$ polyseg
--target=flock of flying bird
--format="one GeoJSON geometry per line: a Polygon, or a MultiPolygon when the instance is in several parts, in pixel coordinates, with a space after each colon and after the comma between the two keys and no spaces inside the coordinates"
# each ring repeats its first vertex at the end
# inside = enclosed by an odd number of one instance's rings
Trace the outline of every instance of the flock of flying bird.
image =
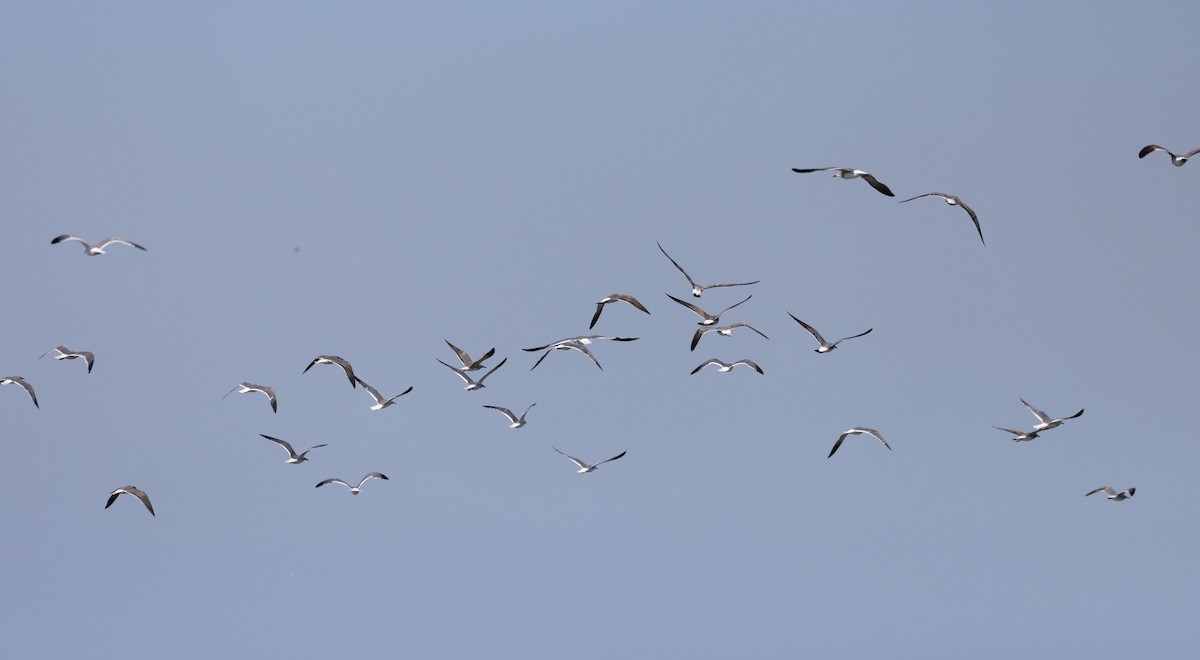
{"type": "MultiPolygon", "coordinates": [[[[718,326],[722,316],[750,300],[751,295],[713,314],[688,301],[666,294],[673,301],[696,315],[699,319],[690,346],[693,352],[707,332],[729,337],[736,328],[743,327],[767,339],[767,335],[742,321],[718,326]]],[[[494,347],[475,360],[465,351],[446,341],[462,366],[457,367],[440,360],[436,360],[464,381],[467,392],[485,388],[484,381],[507,362],[507,357],[489,369],[483,363],[495,355],[494,347]],[[470,374],[485,369],[477,379],[470,374]]],[[[306,373],[315,365],[333,365],[341,368],[353,388],[362,387],[373,400],[372,411],[382,411],[413,390],[412,386],[389,398],[357,376],[350,362],[335,355],[321,355],[312,359],[302,373],[306,373]]],[[[598,368],[603,369],[590,347],[593,343],[604,340],[620,342],[635,341],[636,337],[581,335],[522,350],[543,353],[530,369],[536,369],[547,356],[556,351],[574,351],[584,354],[598,368]]],[[[1021,398],[1021,402],[1038,421],[1030,430],[995,427],[1012,435],[1015,442],[1033,441],[1042,434],[1084,414],[1083,409],[1069,416],[1056,419],[1021,398]]],[[[869,172],[853,168],[826,167],[822,168],[792,168],[795,173],[832,172],[835,177],[845,179],[861,178],[882,195],[895,196],[892,191],[869,172]]],[[[116,243],[145,251],[142,245],[122,238],[108,237],[93,245],[76,236],[65,234],[52,238],[51,244],[79,241],[88,257],[106,254],[105,248],[116,243]]],[[[830,342],[815,327],[787,312],[818,343],[815,352],[823,354],[834,350],[843,342],[870,334],[872,328],[830,342]]],[[[659,243],[658,248],[686,279],[696,299],[709,289],[750,286],[760,281],[700,285],[659,243]]],[[[607,304],[623,302],[646,314],[651,312],[636,297],[614,292],[598,301],[588,329],[594,328],[607,304]]],[[[931,196],[941,198],[949,205],[961,207],[971,219],[983,244],[982,230],[977,213],[957,196],[939,192],[929,192],[906,199],[900,203],[931,196]]],[[[738,366],[745,366],[763,375],[763,369],[753,361],[745,358],[730,362],[710,357],[690,372],[694,374],[709,366],[717,366],[718,372],[728,373],[738,366]]],[[[273,387],[243,381],[224,394],[260,393],[266,397],[273,412],[278,412],[278,400],[273,387]]],[[[41,355],[38,359],[54,353],[55,360],[83,359],[90,374],[96,360],[93,352],[73,350],[61,344],[41,355]]],[[[890,451],[890,446],[880,431],[865,427],[851,427],[838,437],[826,458],[831,458],[849,436],[870,435],[890,451]]],[[[332,484],[342,485],[356,496],[371,479],[389,480],[382,472],[368,472],[355,485],[336,477],[325,479],[316,484],[317,488],[332,484]]],[[[109,508],[122,494],[138,498],[152,516],[154,511],[148,494],[134,486],[128,485],[113,489],[104,507],[109,508]]],[[[299,452],[285,440],[260,433],[265,439],[281,446],[288,453],[287,464],[307,462],[308,452],[327,445],[317,444],[299,452]]],[[[626,451],[592,464],[551,446],[551,448],[576,465],[580,474],[593,472],[601,465],[625,457],[626,451]]],[[[1200,151],[1199,147],[1179,156],[1161,146],[1150,144],[1139,151],[1139,159],[1159,150],[1166,153],[1174,166],[1182,166],[1200,151]]],[[[482,406],[500,412],[509,423],[509,428],[518,429],[526,426],[526,416],[537,403],[532,403],[518,416],[510,409],[494,405],[482,406]]],[[[40,407],[34,387],[21,376],[0,377],[0,385],[15,384],[24,389],[36,407],[40,407]]],[[[1086,497],[1103,491],[1109,500],[1122,501],[1133,496],[1137,488],[1118,491],[1107,485],[1089,491],[1086,497]]]]}

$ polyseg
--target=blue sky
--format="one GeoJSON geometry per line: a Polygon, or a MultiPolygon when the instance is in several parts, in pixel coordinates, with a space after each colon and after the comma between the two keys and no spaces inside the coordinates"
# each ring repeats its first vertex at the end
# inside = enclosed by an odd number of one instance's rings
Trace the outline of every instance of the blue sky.
{"type": "Polygon", "coordinates": [[[1025,5],[726,3],[412,3],[362,3],[179,7],[159,3],[10,5],[0,10],[5,249],[3,375],[24,375],[38,390],[40,410],[16,387],[0,387],[9,496],[2,507],[4,657],[322,657],[336,652],[375,657],[1076,657],[1094,653],[1175,658],[1197,647],[1197,533],[1190,492],[1200,451],[1188,430],[1199,360],[1193,346],[1200,163],[1174,169],[1163,154],[1135,157],[1150,142],[1181,152],[1198,146],[1194,60],[1184,53],[1200,11],[1183,3],[1025,5]],[[750,288],[709,290],[698,303],[711,311],[755,295],[723,320],[748,322],[769,336],[706,337],[689,352],[696,319],[662,294],[690,299],[685,280],[658,251],[657,240],[700,282],[762,280],[750,288]],[[614,291],[638,296],[652,316],[622,305],[605,310],[594,332],[640,337],[594,347],[603,372],[574,352],[538,358],[519,349],[586,332],[597,299],[614,291]],[[473,393],[434,359],[453,360],[443,340],[509,361],[473,393]],[[384,394],[415,390],[383,412],[332,367],[303,368],[318,354],[340,354],[384,394]],[[1028,444],[990,427],[1033,424],[1018,396],[1054,414],[1087,413],[1028,444]],[[77,244],[49,245],[60,234],[127,237],[148,247],[87,258],[77,244]],[[864,184],[789,169],[828,166],[869,169],[898,195],[887,199],[864,184]],[[958,194],[980,214],[986,248],[965,214],[934,199],[895,203],[930,190],[958,194]],[[688,373],[707,357],[755,359],[767,372],[688,373]],[[824,356],[788,311],[834,338],[874,329],[824,356]],[[59,343],[97,354],[95,369],[36,357],[59,343]],[[148,491],[158,516],[123,498],[105,511],[107,493],[128,483],[148,491]],[[220,397],[242,379],[277,388],[278,415],[257,395],[220,397]],[[880,429],[895,451],[859,436],[825,459],[840,432],[858,425],[880,429]],[[321,449],[295,467],[260,432],[321,449]],[[316,482],[384,471],[356,497],[316,482]],[[485,403],[521,410],[536,401],[527,427],[512,431],[485,403]],[[589,460],[628,455],[582,476],[550,446],[589,460]],[[1081,496],[1104,483],[1139,491],[1126,503],[1081,496]]]}

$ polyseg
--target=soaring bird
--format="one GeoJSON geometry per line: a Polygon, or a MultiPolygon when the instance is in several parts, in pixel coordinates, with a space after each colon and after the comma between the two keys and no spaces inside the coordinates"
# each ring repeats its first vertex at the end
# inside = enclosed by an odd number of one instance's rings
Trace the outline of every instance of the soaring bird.
{"type": "Polygon", "coordinates": [[[702,337],[709,332],[715,332],[719,335],[726,336],[731,336],[734,329],[738,327],[745,327],[755,332],[766,339],[770,339],[765,334],[753,327],[744,323],[739,322],[723,326],[703,326],[697,329],[693,337],[691,344],[691,350],[694,351],[698,343],[702,337]]]}
{"type": "Polygon", "coordinates": [[[155,515],[153,507],[147,494],[143,491],[131,485],[118,488],[111,492],[104,509],[108,509],[121,494],[126,494],[131,495],[139,499],[153,516],[155,515]]]}
{"type": "Polygon", "coordinates": [[[834,350],[842,342],[849,339],[861,337],[871,332],[874,328],[869,328],[868,330],[858,334],[842,338],[832,342],[827,342],[819,332],[815,328],[788,312],[791,317],[813,336],[820,346],[814,352],[825,353],[834,350]]]}
{"type": "Polygon", "coordinates": [[[16,384],[25,389],[36,407],[40,408],[34,389],[25,379],[19,376],[10,376],[8,377],[0,378],[0,385],[9,384],[16,384]]]}
{"type": "Polygon", "coordinates": [[[83,358],[85,362],[88,374],[91,372],[94,362],[94,353],[86,351],[73,351],[65,346],[61,345],[39,356],[40,359],[53,352],[57,351],[58,355],[54,356],[56,360],[83,358]]]}
{"type": "Polygon", "coordinates": [[[377,411],[392,406],[396,399],[407,394],[413,390],[412,386],[400,393],[390,398],[386,399],[380,394],[380,392],[361,379],[356,377],[358,384],[365,389],[376,403],[369,408],[373,411],[377,411]]]}
{"type": "Polygon", "coordinates": [[[604,340],[608,340],[624,342],[634,341],[638,339],[637,337],[624,337],[591,335],[593,336],[578,336],[559,340],[541,346],[521,349],[528,352],[535,352],[550,348],[556,348],[564,344],[578,344],[586,346],[597,341],[604,340]]]}
{"type": "Polygon", "coordinates": [[[535,363],[530,370],[534,369],[552,352],[556,350],[576,350],[586,355],[599,369],[604,370],[585,342],[579,341],[568,341],[550,345],[545,352],[535,363]]]}
{"type": "Polygon", "coordinates": [[[306,373],[311,367],[317,364],[334,364],[342,368],[351,383],[352,387],[356,387],[358,382],[351,364],[341,357],[329,355],[320,355],[312,360],[302,373],[306,373]]]}
{"type": "Polygon", "coordinates": [[[650,314],[649,310],[633,296],[617,293],[613,293],[596,302],[596,310],[588,329],[594,328],[606,304],[621,301],[626,302],[646,314],[650,314]]]}
{"type": "Polygon", "coordinates": [[[353,495],[359,494],[361,488],[365,482],[373,478],[384,480],[390,480],[387,476],[378,472],[369,472],[356,485],[352,486],[348,483],[338,478],[332,478],[324,480],[317,484],[316,488],[332,483],[340,484],[348,488],[353,495]]]}
{"type": "Polygon", "coordinates": [[[735,366],[744,365],[762,374],[764,373],[761,367],[754,362],[748,359],[740,359],[732,363],[727,363],[715,358],[710,358],[692,370],[691,374],[695,374],[705,367],[711,365],[718,365],[718,372],[724,373],[732,371],[735,366]]]}
{"type": "Polygon", "coordinates": [[[477,380],[474,379],[463,370],[457,369],[439,359],[437,361],[451,370],[468,384],[464,389],[471,391],[485,387],[483,381],[495,371],[506,363],[506,358],[486,372],[477,380]]]}
{"type": "Polygon", "coordinates": [[[1023,431],[1000,427],[993,427],[999,430],[1005,431],[1015,436],[1011,439],[1018,442],[1025,441],[1030,441],[1039,437],[1038,431],[1023,431]]]}
{"type": "Polygon", "coordinates": [[[503,407],[491,405],[484,405],[483,407],[496,410],[503,414],[510,422],[509,428],[515,429],[523,427],[526,423],[525,417],[528,412],[533,406],[537,405],[536,402],[526,408],[526,410],[518,417],[510,410],[503,407]]]}
{"type": "Polygon", "coordinates": [[[285,462],[289,464],[298,464],[307,461],[307,453],[312,449],[327,446],[326,444],[319,444],[308,448],[301,452],[297,453],[291,444],[284,440],[263,434],[260,434],[260,436],[281,446],[288,452],[289,457],[285,462]]]}
{"type": "Polygon", "coordinates": [[[1061,425],[1067,420],[1076,418],[1080,416],[1084,413],[1084,408],[1076,413],[1067,417],[1057,419],[1051,417],[1044,412],[1032,406],[1021,397],[1021,401],[1040,422],[1034,425],[1033,429],[1038,432],[1055,428],[1061,425]]]}
{"type": "Polygon", "coordinates": [[[86,254],[90,256],[94,256],[105,254],[105,248],[109,245],[115,243],[121,244],[136,248],[140,250],[146,251],[146,248],[134,242],[115,237],[107,237],[95,245],[91,245],[82,239],[68,234],[63,234],[52,239],[51,244],[56,244],[66,241],[76,241],[82,244],[86,254]]]}
{"type": "Polygon", "coordinates": [[[976,227],[982,243],[986,245],[983,238],[979,220],[975,212],[956,196],[938,192],[930,192],[898,202],[902,203],[929,196],[935,196],[944,199],[948,205],[955,206],[960,206],[963,210],[967,212],[976,227]]]}
{"type": "Polygon", "coordinates": [[[1132,487],[1120,492],[1115,491],[1111,486],[1104,486],[1086,493],[1085,497],[1102,491],[1106,493],[1109,500],[1120,501],[1127,499],[1133,496],[1136,490],[1137,489],[1132,487]]]}
{"type": "Polygon", "coordinates": [[[475,371],[486,367],[483,362],[494,355],[495,351],[494,347],[489,350],[477,360],[473,360],[466,352],[451,343],[447,340],[444,340],[447,344],[454,352],[462,364],[461,371],[475,371]]]}
{"type": "Polygon", "coordinates": [[[745,299],[720,311],[715,314],[710,314],[705,311],[696,305],[674,297],[669,294],[666,294],[669,298],[690,310],[701,318],[697,325],[707,326],[713,325],[719,322],[720,318],[723,314],[740,305],[752,298],[752,294],[747,296],[745,299]]]}
{"type": "Polygon", "coordinates": [[[890,446],[878,431],[864,427],[854,427],[844,432],[838,439],[833,446],[827,458],[832,457],[842,444],[846,437],[853,435],[865,434],[870,435],[880,441],[886,447],[891,450],[890,446]]]}
{"type": "Polygon", "coordinates": [[[702,285],[697,284],[687,272],[667,253],[660,243],[657,244],[660,250],[675,266],[685,277],[692,288],[692,295],[695,297],[701,297],[703,291],[708,289],[715,288],[741,286],[745,286],[755,284],[762,280],[757,280],[752,282],[702,285]]]}
{"type": "Polygon", "coordinates": [[[1192,157],[1200,152],[1200,147],[1182,155],[1177,155],[1163,147],[1152,144],[1144,147],[1139,153],[1139,158],[1143,158],[1151,153],[1160,150],[1168,154],[1173,165],[1178,167],[1182,166],[1192,157]]]}
{"type": "Polygon", "coordinates": [[[556,448],[551,447],[557,452],[563,455],[579,467],[578,474],[582,474],[591,472],[597,469],[602,464],[622,458],[628,452],[624,451],[615,456],[593,464],[589,464],[577,458],[567,454],[556,448]]]}
{"type": "Polygon", "coordinates": [[[792,171],[798,173],[808,173],[822,171],[832,171],[835,178],[846,179],[861,178],[879,192],[887,196],[894,196],[894,193],[885,185],[868,172],[862,170],[836,167],[826,167],[824,168],[810,168],[806,169],[796,168],[792,168],[792,171]]]}
{"type": "Polygon", "coordinates": [[[235,386],[221,398],[224,398],[236,391],[240,394],[255,392],[262,392],[268,399],[273,412],[277,412],[277,398],[273,388],[266,386],[258,385],[245,381],[235,386]]]}

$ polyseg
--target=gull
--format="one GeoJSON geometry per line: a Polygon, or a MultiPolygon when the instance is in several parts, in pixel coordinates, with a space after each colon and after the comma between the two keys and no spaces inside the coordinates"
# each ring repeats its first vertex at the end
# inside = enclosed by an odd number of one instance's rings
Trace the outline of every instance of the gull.
{"type": "Polygon", "coordinates": [[[579,341],[566,341],[566,342],[549,345],[545,353],[538,359],[530,370],[535,369],[553,350],[576,350],[583,353],[599,368],[603,370],[597,359],[587,346],[585,342],[579,341]]]}
{"type": "Polygon", "coordinates": [[[703,326],[697,329],[693,337],[691,344],[691,350],[694,351],[699,341],[703,335],[709,332],[715,332],[720,335],[727,336],[731,336],[733,331],[737,327],[745,327],[750,329],[767,339],[769,339],[765,334],[749,325],[744,323],[739,322],[728,325],[719,327],[711,326],[703,326]]]}
{"type": "Polygon", "coordinates": [[[537,405],[535,401],[518,418],[512,411],[504,407],[489,405],[485,405],[482,407],[493,409],[502,413],[510,422],[509,428],[515,429],[523,427],[526,424],[525,417],[528,412],[533,406],[537,405]]]}
{"type": "Polygon", "coordinates": [[[257,385],[249,382],[243,381],[228,392],[221,398],[224,398],[240,388],[239,394],[241,394],[258,391],[266,395],[269,400],[273,412],[277,412],[277,400],[275,392],[273,388],[267,386],[257,385]]]}
{"type": "Polygon", "coordinates": [[[312,449],[327,446],[326,444],[321,444],[313,446],[297,454],[292,445],[284,440],[263,434],[260,434],[260,436],[282,446],[288,452],[289,457],[285,462],[289,464],[298,464],[308,460],[306,454],[312,449]]]}
{"type": "Polygon", "coordinates": [[[702,320],[697,323],[703,326],[713,325],[719,322],[720,316],[732,309],[742,304],[752,298],[752,294],[747,296],[746,298],[739,302],[726,308],[715,314],[710,315],[702,309],[695,305],[667,294],[669,298],[687,308],[699,316],[702,320]]]}
{"type": "Polygon", "coordinates": [[[369,408],[373,411],[377,411],[388,407],[393,404],[396,399],[407,394],[413,390],[412,386],[399,394],[385,400],[383,396],[373,387],[364,381],[356,377],[357,383],[363,387],[374,400],[376,403],[369,408]]]}
{"type": "Polygon", "coordinates": [[[628,452],[624,451],[617,455],[608,459],[590,465],[575,457],[571,456],[552,446],[552,449],[566,457],[580,468],[576,473],[582,474],[594,471],[602,464],[622,458],[628,452]]]}
{"type": "Polygon", "coordinates": [[[77,241],[82,244],[86,254],[93,256],[105,254],[104,248],[111,244],[116,243],[125,245],[146,251],[146,248],[134,242],[115,237],[107,237],[95,245],[91,245],[82,239],[68,234],[64,234],[56,237],[50,243],[57,244],[64,241],[77,241]]]}
{"type": "Polygon", "coordinates": [[[40,409],[33,387],[22,377],[18,376],[10,376],[8,377],[0,378],[0,385],[9,384],[15,384],[19,385],[25,389],[34,403],[34,405],[40,409]]]}
{"type": "Polygon", "coordinates": [[[338,356],[326,355],[320,355],[312,360],[302,373],[306,373],[314,364],[335,364],[343,369],[348,378],[351,383],[352,387],[356,387],[357,379],[349,362],[338,356]]]}
{"type": "Polygon", "coordinates": [[[1030,441],[1039,437],[1038,432],[1036,431],[1022,431],[1001,427],[992,427],[1001,430],[1002,430],[1014,435],[1013,440],[1018,442],[1023,441],[1030,441]]]}
{"type": "Polygon", "coordinates": [[[634,307],[647,314],[650,314],[649,310],[633,296],[617,293],[613,293],[596,302],[597,307],[588,329],[592,329],[598,320],[606,304],[621,301],[627,302],[634,307]]]}
{"type": "Polygon", "coordinates": [[[1087,493],[1085,496],[1089,496],[1102,491],[1106,493],[1109,500],[1120,501],[1127,499],[1133,496],[1136,490],[1137,489],[1132,487],[1120,492],[1115,491],[1111,486],[1103,486],[1087,493]]]}
{"type": "Polygon", "coordinates": [[[461,371],[475,371],[486,367],[482,363],[496,353],[494,347],[477,360],[473,360],[466,352],[452,344],[448,340],[444,340],[447,344],[455,353],[462,364],[461,371]]]}
{"type": "Polygon", "coordinates": [[[745,286],[755,284],[762,280],[757,280],[752,282],[740,283],[700,285],[695,282],[691,277],[670,255],[666,253],[665,249],[658,242],[658,246],[663,253],[687,279],[692,288],[692,295],[695,297],[701,297],[703,291],[712,288],[717,288],[739,286],[745,286]]]}
{"type": "Polygon", "coordinates": [[[741,359],[731,363],[726,363],[716,358],[712,358],[702,363],[690,373],[695,374],[705,367],[711,365],[718,365],[718,372],[729,372],[735,367],[739,365],[744,365],[749,367],[761,374],[764,373],[760,366],[748,359],[741,359]]]}
{"type": "Polygon", "coordinates": [[[450,369],[467,383],[466,390],[470,391],[479,389],[485,387],[483,381],[496,370],[506,363],[506,358],[486,372],[477,380],[472,379],[467,373],[462,370],[455,368],[439,359],[437,361],[443,365],[450,369]]]}
{"type": "Polygon", "coordinates": [[[152,505],[146,493],[132,485],[128,485],[123,487],[118,488],[111,492],[104,509],[108,509],[121,494],[126,494],[131,495],[139,499],[145,506],[152,516],[155,515],[152,505]]]}
{"type": "Polygon", "coordinates": [[[934,196],[944,199],[948,205],[955,206],[959,206],[967,212],[976,227],[982,242],[983,238],[979,221],[976,213],[956,196],[938,192],[930,192],[898,202],[900,203],[909,202],[923,197],[934,196]]]}
{"type": "Polygon", "coordinates": [[[838,439],[833,446],[827,458],[830,458],[839,449],[845,438],[851,435],[867,434],[873,436],[878,440],[886,447],[891,450],[890,446],[878,431],[864,427],[854,427],[844,432],[838,439]]]}
{"type": "Polygon", "coordinates": [[[521,349],[528,352],[534,352],[543,350],[552,347],[556,348],[564,344],[579,344],[585,346],[600,340],[608,340],[624,342],[637,340],[639,338],[633,337],[601,336],[595,335],[590,336],[580,336],[562,339],[542,346],[521,349]]]}
{"type": "Polygon", "coordinates": [[[1161,150],[1170,156],[1172,164],[1178,167],[1182,166],[1192,157],[1200,152],[1200,148],[1195,149],[1183,155],[1177,155],[1163,147],[1152,144],[1143,148],[1139,153],[1139,158],[1143,158],[1153,152],[1161,150]]]}
{"type": "Polygon", "coordinates": [[[1040,422],[1032,428],[1036,431],[1042,431],[1052,429],[1059,426],[1067,420],[1076,418],[1080,416],[1084,413],[1084,408],[1073,415],[1059,419],[1052,418],[1044,412],[1025,402],[1022,397],[1021,401],[1040,422]]]}
{"type": "Polygon", "coordinates": [[[862,178],[875,189],[882,194],[889,196],[894,196],[894,193],[885,185],[868,172],[856,169],[836,167],[827,167],[823,168],[812,168],[806,169],[796,168],[792,168],[792,171],[798,173],[808,173],[822,171],[833,171],[834,177],[845,179],[862,178]]]}
{"type": "Polygon", "coordinates": [[[834,350],[842,342],[849,339],[861,337],[871,332],[874,328],[869,328],[868,330],[858,334],[842,338],[832,342],[827,342],[819,332],[813,327],[788,312],[791,317],[812,335],[815,340],[819,343],[819,347],[814,351],[820,353],[825,353],[834,350]]]}
{"type": "Polygon", "coordinates": [[[57,351],[59,354],[54,357],[57,360],[83,358],[87,366],[87,372],[90,373],[92,369],[94,361],[94,353],[85,351],[73,351],[65,346],[61,345],[49,351],[38,357],[40,359],[53,352],[57,351]]]}
{"type": "Polygon", "coordinates": [[[369,472],[361,479],[356,486],[352,486],[348,483],[338,478],[332,478],[324,480],[317,484],[316,488],[332,483],[337,483],[347,487],[353,495],[359,494],[361,488],[365,482],[373,478],[384,480],[390,480],[387,476],[378,472],[369,472]]]}

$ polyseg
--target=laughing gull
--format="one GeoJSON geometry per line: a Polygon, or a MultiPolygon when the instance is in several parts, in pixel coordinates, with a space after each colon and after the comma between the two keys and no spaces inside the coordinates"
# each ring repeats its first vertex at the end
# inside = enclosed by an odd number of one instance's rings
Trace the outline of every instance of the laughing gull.
{"type": "Polygon", "coordinates": [[[230,390],[223,398],[236,391],[240,394],[255,392],[260,392],[268,397],[273,412],[277,412],[277,400],[275,392],[273,388],[266,386],[258,385],[248,382],[243,381],[230,390]]]}
{"type": "Polygon", "coordinates": [[[1044,412],[1032,406],[1021,397],[1021,401],[1040,422],[1032,428],[1036,431],[1042,431],[1052,429],[1058,427],[1067,420],[1076,418],[1080,416],[1084,413],[1084,408],[1070,416],[1058,419],[1052,418],[1044,412]]]}
{"type": "Polygon", "coordinates": [[[61,345],[39,356],[40,359],[53,352],[57,351],[59,353],[54,357],[57,360],[83,358],[86,364],[88,374],[92,369],[94,361],[94,353],[85,351],[73,351],[65,346],[61,345]]]}
{"type": "Polygon", "coordinates": [[[134,242],[115,237],[107,237],[95,245],[91,245],[82,239],[68,234],[64,234],[56,237],[50,243],[57,244],[64,241],[77,241],[82,244],[86,254],[90,256],[95,256],[105,254],[104,248],[111,244],[116,243],[125,245],[146,251],[146,248],[134,242]]]}
{"type": "Polygon", "coordinates": [[[126,494],[131,495],[139,499],[153,516],[155,515],[152,505],[146,493],[132,485],[128,485],[123,487],[118,488],[111,492],[104,509],[108,509],[121,494],[126,494]]]}
{"type": "Polygon", "coordinates": [[[481,357],[477,360],[473,360],[466,352],[452,344],[448,340],[444,340],[447,344],[455,353],[462,365],[461,371],[475,371],[486,367],[483,362],[494,355],[495,351],[494,347],[489,350],[481,357]]]}
{"type": "Polygon", "coordinates": [[[1105,492],[1108,500],[1121,501],[1133,496],[1136,490],[1137,489],[1132,487],[1120,492],[1115,491],[1111,486],[1103,486],[1087,493],[1085,496],[1089,496],[1101,491],[1105,492]]]}
{"type": "Polygon", "coordinates": [[[597,322],[606,304],[621,301],[625,302],[645,313],[650,314],[649,310],[634,297],[626,294],[613,293],[596,302],[596,310],[588,329],[592,329],[597,322]]]}
{"type": "Polygon", "coordinates": [[[491,405],[484,405],[483,407],[492,409],[501,412],[510,422],[509,428],[515,429],[523,427],[526,423],[525,417],[528,412],[533,406],[537,405],[536,402],[526,408],[519,418],[510,410],[503,407],[491,405]]]}
{"type": "Polygon", "coordinates": [[[550,348],[556,348],[564,344],[578,344],[586,346],[597,341],[604,340],[608,340],[626,342],[637,340],[637,337],[624,337],[591,335],[593,336],[580,336],[562,339],[542,346],[530,348],[521,349],[528,352],[535,352],[550,348]]]}
{"type": "Polygon", "coordinates": [[[731,336],[734,329],[738,327],[747,327],[766,339],[770,339],[765,334],[749,325],[744,323],[739,322],[728,325],[719,327],[713,326],[703,326],[697,329],[693,337],[691,344],[691,350],[694,351],[702,336],[709,332],[715,332],[719,335],[726,336],[731,336]]]}
{"type": "Polygon", "coordinates": [[[1170,156],[1172,164],[1178,167],[1182,166],[1192,157],[1200,152],[1200,148],[1195,149],[1183,155],[1177,155],[1163,147],[1152,144],[1143,148],[1139,153],[1139,158],[1143,158],[1153,152],[1161,150],[1170,156]]]}
{"type": "Polygon", "coordinates": [[[749,367],[761,374],[765,372],[754,362],[748,359],[741,359],[731,363],[726,363],[716,358],[712,358],[702,363],[690,373],[695,374],[705,367],[711,365],[718,365],[718,372],[724,373],[729,372],[735,367],[739,365],[744,365],[749,367]]]}
{"type": "Polygon", "coordinates": [[[17,384],[24,388],[30,397],[36,407],[40,408],[33,387],[23,378],[19,376],[10,376],[8,377],[0,378],[0,385],[9,384],[17,384]]]}
{"type": "Polygon", "coordinates": [[[887,196],[894,196],[894,194],[887,186],[880,182],[872,175],[868,172],[856,169],[836,167],[826,167],[824,168],[810,168],[806,169],[796,168],[792,168],[792,171],[798,173],[809,173],[823,171],[833,171],[834,177],[845,179],[861,178],[879,192],[887,196]]]}
{"type": "Polygon", "coordinates": [[[464,389],[470,391],[480,389],[485,387],[483,381],[495,371],[506,363],[507,358],[504,358],[501,362],[486,372],[477,380],[472,379],[470,375],[462,370],[455,368],[439,359],[437,361],[451,370],[468,384],[464,389]]]}
{"type": "Polygon", "coordinates": [[[317,484],[316,488],[332,483],[337,483],[347,487],[353,495],[359,494],[361,488],[365,482],[373,478],[384,480],[390,480],[387,476],[378,472],[369,472],[354,486],[338,478],[332,478],[324,480],[317,484]]]}
{"type": "Polygon", "coordinates": [[[1013,440],[1018,442],[1025,441],[1030,441],[1039,437],[1038,432],[1036,431],[1022,431],[1001,427],[992,427],[1004,431],[1014,435],[1013,440]]]}
{"type": "Polygon", "coordinates": [[[806,330],[808,331],[819,344],[818,348],[813,350],[819,353],[825,353],[834,350],[842,342],[849,339],[861,337],[871,332],[874,328],[869,328],[868,330],[858,334],[842,338],[832,342],[827,342],[819,332],[813,327],[788,312],[789,315],[806,330]]]}
{"type": "Polygon", "coordinates": [[[545,352],[535,363],[530,370],[534,369],[552,352],[556,350],[576,350],[581,352],[587,356],[597,367],[603,370],[601,365],[584,342],[578,341],[567,341],[565,342],[557,343],[549,346],[545,352]]]}
{"type": "Polygon", "coordinates": [[[288,453],[289,457],[285,462],[289,464],[298,464],[308,460],[306,456],[311,449],[327,446],[326,444],[321,444],[313,446],[299,453],[296,452],[291,444],[284,440],[263,434],[260,434],[261,437],[276,443],[283,447],[288,453]]]}
{"type": "Polygon", "coordinates": [[[757,280],[752,282],[740,283],[700,285],[696,283],[686,271],[667,253],[660,243],[657,244],[660,250],[675,266],[685,277],[692,287],[692,295],[695,297],[701,297],[703,291],[708,289],[715,288],[742,286],[756,284],[762,280],[757,280]]]}
{"type": "Polygon", "coordinates": [[[864,427],[855,427],[846,431],[840,436],[833,446],[827,458],[832,457],[842,444],[846,437],[853,435],[865,434],[870,435],[877,439],[886,447],[891,450],[890,446],[878,431],[864,427]]]}
{"type": "Polygon", "coordinates": [[[577,465],[580,469],[576,473],[582,474],[594,471],[602,464],[622,458],[628,452],[624,451],[615,456],[593,464],[588,464],[577,458],[567,454],[556,448],[552,447],[557,452],[561,454],[577,465]]]}
{"type": "Polygon", "coordinates": [[[954,206],[960,206],[963,210],[967,212],[976,227],[982,243],[986,245],[983,238],[979,220],[975,212],[956,196],[938,192],[930,192],[900,201],[899,203],[909,202],[923,197],[934,196],[941,198],[949,205],[954,206]]]}
{"type": "Polygon", "coordinates": [[[390,406],[394,403],[396,399],[407,394],[413,390],[412,386],[400,393],[392,397],[385,400],[383,396],[373,387],[361,379],[356,377],[358,384],[362,386],[374,400],[375,404],[370,407],[370,410],[375,411],[381,410],[390,406]]]}
{"type": "Polygon", "coordinates": [[[350,363],[342,358],[337,356],[327,355],[320,355],[312,360],[302,373],[306,373],[310,368],[316,364],[334,364],[342,368],[351,383],[352,387],[356,387],[357,379],[350,363]]]}
{"type": "Polygon", "coordinates": [[[715,314],[709,314],[697,306],[693,304],[666,294],[671,299],[690,310],[701,318],[697,325],[708,326],[715,325],[723,314],[740,305],[752,298],[752,294],[741,301],[722,310],[715,314]]]}

